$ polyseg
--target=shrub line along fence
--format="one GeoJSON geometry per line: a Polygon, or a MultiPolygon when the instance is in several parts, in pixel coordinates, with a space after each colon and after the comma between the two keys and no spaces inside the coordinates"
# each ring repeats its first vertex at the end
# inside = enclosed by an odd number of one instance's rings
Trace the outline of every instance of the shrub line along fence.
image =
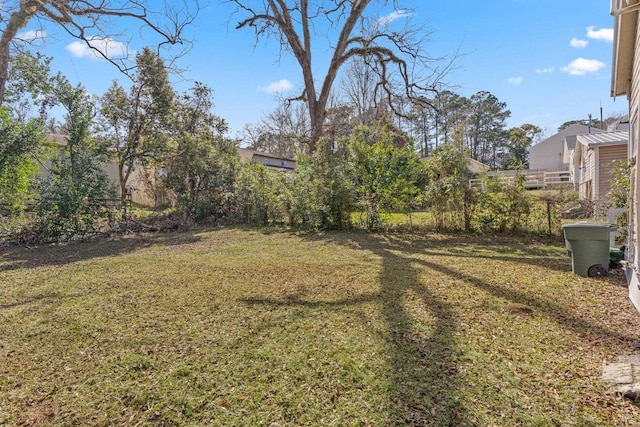
{"type": "MultiPolygon", "coordinates": [[[[569,171],[541,171],[537,172],[523,172],[518,175],[523,175],[527,178],[523,186],[527,189],[538,189],[557,188],[561,186],[571,186],[572,184],[569,171]]],[[[488,173],[489,176],[497,176],[505,183],[513,184],[518,174],[516,171],[493,171],[488,173]]],[[[470,179],[469,182],[471,187],[482,187],[484,184],[482,179],[478,178],[479,179],[470,179]]]]}

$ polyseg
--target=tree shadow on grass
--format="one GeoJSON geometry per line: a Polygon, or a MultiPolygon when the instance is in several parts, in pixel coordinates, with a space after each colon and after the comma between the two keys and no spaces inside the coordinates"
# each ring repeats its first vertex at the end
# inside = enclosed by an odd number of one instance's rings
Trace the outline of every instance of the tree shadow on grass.
{"type": "MultiPolygon", "coordinates": [[[[402,236],[394,237],[359,234],[330,234],[321,237],[310,235],[304,238],[323,240],[376,254],[381,261],[381,269],[378,275],[379,291],[337,301],[306,301],[303,295],[290,295],[281,299],[246,299],[245,303],[294,306],[306,308],[332,308],[374,302],[380,305],[385,323],[385,337],[391,374],[388,412],[394,425],[425,426],[454,426],[475,425],[475,416],[460,395],[466,385],[459,373],[459,362],[466,357],[455,339],[460,323],[457,308],[445,299],[430,290],[422,278],[426,274],[448,281],[465,284],[510,303],[526,304],[537,313],[586,341],[631,347],[638,346],[638,335],[616,330],[565,308],[550,295],[540,295],[493,282],[481,273],[472,275],[452,267],[455,263],[440,263],[423,257],[436,258],[445,257],[466,258],[469,264],[476,257],[526,264],[568,272],[570,268],[565,265],[562,247],[547,251],[544,247],[538,248],[527,257],[511,254],[510,249],[498,244],[499,252],[487,246],[488,253],[462,252],[458,254],[450,252],[450,246],[460,244],[455,239],[447,238],[434,242],[423,239],[405,241],[402,236]]],[[[521,244],[518,251],[523,253],[527,252],[527,244],[521,244]]]]}
{"type": "MultiPolygon", "coordinates": [[[[439,275],[443,275],[464,283],[468,283],[476,288],[508,302],[524,304],[533,308],[535,312],[551,319],[560,325],[583,337],[589,337],[604,341],[612,341],[625,342],[634,347],[639,344],[637,334],[624,334],[608,328],[601,323],[595,323],[580,317],[568,311],[551,296],[547,298],[537,294],[533,295],[519,290],[515,287],[502,286],[489,280],[464,273],[451,267],[454,263],[438,263],[415,257],[415,250],[420,248],[419,255],[438,256],[446,256],[447,252],[437,251],[431,251],[428,247],[405,243],[400,239],[392,239],[390,244],[393,249],[404,255],[404,262],[413,264],[430,270],[439,275]]],[[[506,257],[499,255],[485,255],[470,253],[464,255],[471,263],[474,258],[479,258],[522,263],[547,268],[557,267],[555,269],[567,272],[571,272],[570,261],[567,268],[565,258],[552,257],[550,265],[548,258],[543,250],[538,256],[520,257],[506,257]]],[[[359,246],[363,249],[376,252],[379,246],[377,239],[359,239],[359,246]]],[[[611,284],[611,280],[603,283],[611,284]]]]}
{"type": "Polygon", "coordinates": [[[329,233],[295,232],[294,235],[307,240],[332,242],[344,246],[371,250],[371,242],[384,242],[386,249],[433,256],[441,256],[443,260],[458,258],[479,258],[520,263],[535,266],[539,266],[562,272],[571,271],[571,259],[567,254],[563,243],[553,241],[554,246],[549,247],[549,243],[544,240],[533,240],[529,237],[489,235],[477,235],[453,233],[444,234],[436,233],[427,236],[408,233],[393,234],[349,233],[329,233]],[[488,255],[478,252],[477,247],[492,254],[488,255]]]}
{"type": "Polygon", "coordinates": [[[382,245],[373,244],[366,249],[381,257],[382,267],[378,279],[380,291],[342,300],[325,302],[307,301],[300,295],[290,295],[281,299],[244,299],[244,303],[302,307],[309,309],[322,307],[333,308],[375,302],[380,305],[385,324],[385,339],[388,355],[390,376],[389,380],[388,413],[392,425],[421,426],[469,426],[474,425],[467,410],[457,396],[457,392],[462,385],[458,377],[457,362],[460,352],[455,339],[458,320],[454,309],[447,303],[428,290],[421,281],[418,270],[403,256],[394,254],[382,245]],[[414,298],[413,304],[419,305],[419,311],[428,313],[428,319],[419,318],[412,314],[406,304],[406,298],[414,298]]]}
{"type": "Polygon", "coordinates": [[[403,257],[394,254],[376,245],[372,245],[369,249],[381,257],[383,262],[379,279],[381,287],[381,301],[384,317],[387,324],[387,341],[393,375],[392,382],[392,398],[397,425],[430,426],[454,426],[471,425],[467,410],[457,398],[458,391],[461,386],[458,375],[457,362],[460,351],[457,347],[455,338],[458,322],[457,315],[450,305],[428,290],[420,280],[418,270],[403,257]],[[422,310],[428,313],[431,319],[428,331],[421,331],[420,320],[410,313],[404,300],[410,293],[417,298],[422,310]]]}
{"type": "Polygon", "coordinates": [[[523,304],[532,308],[535,312],[548,318],[565,328],[585,339],[591,340],[595,339],[602,342],[612,341],[625,342],[629,347],[638,348],[639,343],[637,335],[621,333],[608,328],[601,323],[594,323],[569,312],[554,300],[531,295],[472,276],[457,271],[445,266],[422,260],[416,261],[433,270],[470,284],[478,289],[489,293],[496,297],[515,303],[523,304]]]}
{"type": "Polygon", "coordinates": [[[201,237],[196,235],[202,231],[189,231],[191,232],[124,235],[112,238],[88,242],[73,242],[62,244],[51,244],[31,248],[17,247],[0,247],[0,272],[21,269],[27,269],[48,266],[58,266],[94,258],[114,256],[131,253],[141,249],[157,246],[176,246],[192,244],[200,241],[201,237]]]}
{"type": "Polygon", "coordinates": [[[81,298],[84,294],[79,293],[63,294],[56,292],[52,292],[54,293],[41,294],[34,296],[29,297],[23,300],[11,303],[5,304],[0,304],[0,310],[9,309],[22,306],[28,305],[33,303],[42,302],[57,301],[65,299],[76,298],[81,298]]]}
{"type": "MultiPolygon", "coordinates": [[[[391,328],[389,335],[393,367],[399,370],[394,379],[399,390],[397,396],[409,403],[399,412],[412,416],[414,420],[405,420],[404,425],[471,425],[475,422],[471,408],[465,408],[464,403],[456,398],[466,386],[458,373],[458,361],[464,356],[455,339],[459,323],[456,307],[429,291],[427,286],[420,282],[418,272],[444,278],[454,279],[455,283],[465,283],[482,292],[504,300],[508,303],[520,303],[531,307],[536,314],[544,317],[585,342],[596,343],[600,346],[637,350],[640,341],[637,333],[629,329],[616,329],[606,322],[600,322],[578,311],[567,309],[551,295],[529,293],[524,289],[502,284],[479,272],[473,275],[455,267],[455,263],[437,263],[439,249],[435,254],[416,250],[415,242],[406,245],[401,239],[386,240],[387,245],[381,244],[378,237],[359,239],[359,246],[363,249],[380,255],[383,260],[383,270],[380,276],[382,291],[381,297],[387,322],[391,328]],[[396,305],[407,291],[412,291],[420,297],[434,319],[431,337],[415,335],[407,336],[417,323],[405,307],[396,305]],[[413,375],[406,369],[426,368],[427,376],[435,381],[427,386],[411,385],[420,375],[413,375]],[[425,417],[425,408],[436,408],[433,418],[425,417]],[[424,393],[421,399],[414,397],[420,392],[424,393]],[[420,402],[427,406],[420,407],[420,402]]],[[[538,257],[532,256],[524,263],[548,267],[548,260],[537,261],[538,257]]],[[[482,256],[499,260],[505,259],[503,255],[491,252],[482,256]]],[[[517,261],[512,257],[506,257],[507,261],[517,261]]],[[[470,258],[468,262],[472,262],[473,255],[464,255],[470,258]]],[[[539,257],[546,258],[546,254],[540,253],[539,257]]],[[[418,249],[428,249],[419,244],[418,249]]]]}

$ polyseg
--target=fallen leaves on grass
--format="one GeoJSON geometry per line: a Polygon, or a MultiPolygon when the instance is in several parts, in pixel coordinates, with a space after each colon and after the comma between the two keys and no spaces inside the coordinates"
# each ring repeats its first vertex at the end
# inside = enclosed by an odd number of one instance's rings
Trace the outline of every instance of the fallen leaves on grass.
{"type": "Polygon", "coordinates": [[[572,275],[564,244],[491,236],[341,233],[318,235],[228,229],[156,235],[30,249],[2,248],[0,261],[0,424],[15,425],[147,425],[434,425],[549,425],[610,426],[638,424],[640,415],[637,405],[608,395],[600,377],[602,361],[639,351],[640,333],[629,325],[637,323],[637,316],[615,274],[596,280],[572,275]]]}

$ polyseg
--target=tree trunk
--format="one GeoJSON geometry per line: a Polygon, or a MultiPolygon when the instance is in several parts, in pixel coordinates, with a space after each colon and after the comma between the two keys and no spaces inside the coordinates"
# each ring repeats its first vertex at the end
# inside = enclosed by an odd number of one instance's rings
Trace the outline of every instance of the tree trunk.
{"type": "Polygon", "coordinates": [[[6,85],[9,77],[8,72],[10,60],[10,46],[18,31],[25,27],[31,18],[35,15],[37,8],[34,1],[21,1],[19,10],[11,14],[8,22],[0,40],[0,106],[4,103],[6,92],[6,85]]]}
{"type": "Polygon", "coordinates": [[[311,136],[309,142],[309,154],[313,154],[316,150],[317,144],[323,134],[323,130],[325,114],[325,110],[324,106],[320,106],[316,103],[313,110],[310,109],[311,129],[311,136]]]}
{"type": "Polygon", "coordinates": [[[122,207],[126,205],[127,188],[126,190],[127,178],[128,178],[124,173],[124,166],[122,163],[118,163],[118,175],[120,187],[121,195],[120,195],[122,207]]]}

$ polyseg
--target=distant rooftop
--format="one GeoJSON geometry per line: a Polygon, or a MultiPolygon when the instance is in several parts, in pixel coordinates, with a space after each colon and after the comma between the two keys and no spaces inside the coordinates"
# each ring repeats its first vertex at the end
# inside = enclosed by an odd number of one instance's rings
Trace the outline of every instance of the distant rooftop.
{"type": "Polygon", "coordinates": [[[615,132],[608,132],[592,134],[585,134],[577,135],[577,141],[585,145],[589,148],[605,146],[619,145],[628,143],[629,137],[629,133],[626,131],[619,131],[615,132]]]}
{"type": "Polygon", "coordinates": [[[241,160],[250,161],[254,155],[257,155],[263,157],[275,159],[279,160],[283,160],[296,161],[293,159],[276,155],[251,149],[245,148],[238,148],[237,151],[240,156],[241,160]]]}

